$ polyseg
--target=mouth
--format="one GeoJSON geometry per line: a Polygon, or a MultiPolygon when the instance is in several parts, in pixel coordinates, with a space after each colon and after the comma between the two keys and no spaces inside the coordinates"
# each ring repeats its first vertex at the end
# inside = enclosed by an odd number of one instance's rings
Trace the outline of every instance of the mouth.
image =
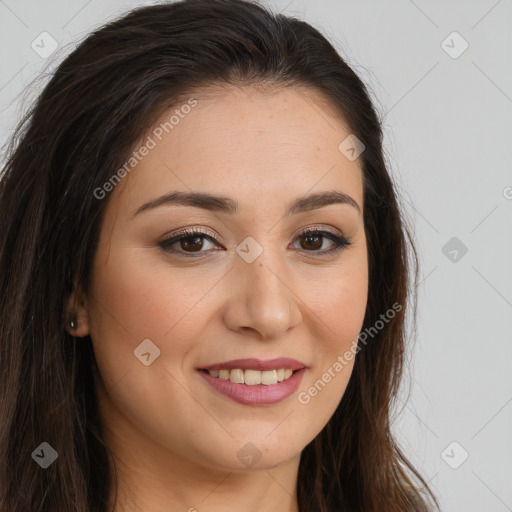
{"type": "Polygon", "coordinates": [[[248,405],[267,405],[274,404],[283,400],[292,394],[297,388],[307,368],[302,362],[288,358],[279,358],[265,361],[257,359],[239,359],[216,364],[196,369],[203,378],[214,390],[236,402],[248,405]]]}

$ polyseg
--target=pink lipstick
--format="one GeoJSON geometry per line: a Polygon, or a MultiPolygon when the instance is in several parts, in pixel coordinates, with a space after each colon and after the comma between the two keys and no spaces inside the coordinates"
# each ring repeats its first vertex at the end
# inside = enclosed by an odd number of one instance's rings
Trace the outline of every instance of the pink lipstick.
{"type": "Polygon", "coordinates": [[[263,360],[250,358],[233,360],[210,365],[197,369],[200,375],[215,390],[238,403],[255,406],[275,404],[287,398],[295,392],[307,370],[305,364],[297,360],[288,358],[278,358],[270,360],[263,360]]]}

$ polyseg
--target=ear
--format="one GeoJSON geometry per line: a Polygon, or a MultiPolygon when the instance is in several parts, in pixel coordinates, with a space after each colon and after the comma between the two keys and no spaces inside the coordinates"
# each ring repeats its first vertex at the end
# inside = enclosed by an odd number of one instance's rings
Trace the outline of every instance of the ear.
{"type": "Polygon", "coordinates": [[[75,337],[83,337],[89,335],[89,316],[86,297],[79,286],[70,296],[68,300],[67,311],[66,331],[71,335],[75,337]]]}

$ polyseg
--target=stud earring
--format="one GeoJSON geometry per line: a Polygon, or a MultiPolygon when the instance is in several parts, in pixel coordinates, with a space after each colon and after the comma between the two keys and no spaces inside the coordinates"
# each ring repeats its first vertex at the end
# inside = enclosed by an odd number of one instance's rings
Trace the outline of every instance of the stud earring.
{"type": "Polygon", "coordinates": [[[69,321],[69,325],[72,330],[73,328],[73,330],[77,328],[77,322],[76,317],[74,314],[69,321]]]}

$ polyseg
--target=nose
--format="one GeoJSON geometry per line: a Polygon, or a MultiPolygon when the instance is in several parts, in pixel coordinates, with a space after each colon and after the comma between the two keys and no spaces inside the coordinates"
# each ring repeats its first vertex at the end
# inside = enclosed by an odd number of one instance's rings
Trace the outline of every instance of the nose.
{"type": "Polygon", "coordinates": [[[265,250],[262,255],[253,262],[248,263],[240,259],[235,263],[236,267],[230,274],[228,306],[224,316],[224,322],[229,329],[241,333],[251,331],[262,339],[276,339],[298,325],[303,320],[299,305],[301,301],[294,290],[294,280],[293,273],[286,269],[284,264],[277,265],[275,258],[271,259],[263,257],[265,250]]]}

